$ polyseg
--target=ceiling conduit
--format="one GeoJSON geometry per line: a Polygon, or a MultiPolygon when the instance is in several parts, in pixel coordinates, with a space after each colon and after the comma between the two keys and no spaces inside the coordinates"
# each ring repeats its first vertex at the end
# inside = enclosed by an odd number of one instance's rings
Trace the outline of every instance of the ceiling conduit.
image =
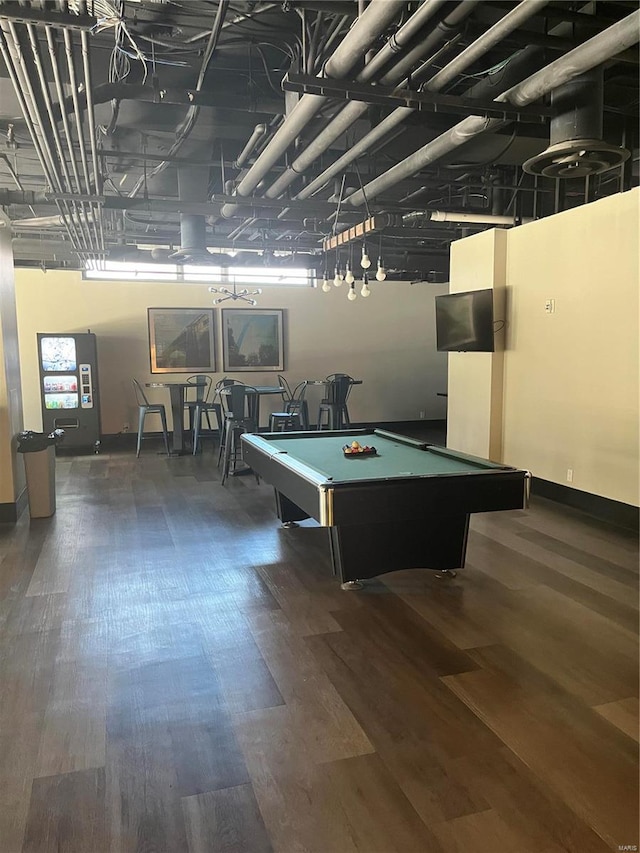
{"type": "MultiPolygon", "coordinates": [[[[405,0],[371,0],[369,5],[358,19],[326,64],[323,76],[331,78],[340,78],[345,76],[361,59],[384,30],[406,5],[405,0]]],[[[287,116],[268,144],[236,188],[236,195],[243,197],[249,196],[272,167],[299,135],[303,129],[329,99],[321,95],[304,94],[287,116]]],[[[227,204],[221,208],[221,215],[226,218],[233,217],[239,205],[227,204]]]]}
{"type": "MultiPolygon", "coordinates": [[[[351,128],[356,120],[366,113],[369,107],[367,103],[354,101],[344,107],[293,162],[265,193],[267,198],[279,198],[288,186],[303,175],[313,164],[340,136],[351,128]]],[[[421,7],[373,58],[356,77],[357,82],[366,82],[372,80],[379,70],[397,55],[396,50],[405,47],[443,4],[443,0],[426,0],[421,7]]],[[[397,60],[395,65],[380,80],[380,84],[390,86],[401,82],[413,65],[419,60],[425,57],[432,48],[432,38],[427,38],[411,52],[411,65],[407,68],[406,57],[397,60]]],[[[446,26],[449,38],[453,28],[471,13],[477,0],[468,0],[456,10],[455,21],[451,21],[448,25],[443,22],[438,27],[446,26]]]]}
{"type": "MultiPolygon", "coordinates": [[[[354,122],[367,112],[369,105],[361,101],[354,101],[347,104],[316,137],[281,176],[273,184],[265,193],[266,198],[279,198],[290,184],[303,175],[334,142],[351,128],[354,122]]],[[[472,13],[479,0],[464,0],[438,24],[430,34],[416,45],[394,61],[393,65],[378,82],[382,85],[406,85],[409,81],[406,75],[421,61],[428,57],[433,59],[432,52],[444,42],[450,42],[468,16],[472,13]]],[[[356,78],[357,82],[366,82],[372,79],[376,73],[393,59],[397,49],[410,43],[442,4],[440,0],[426,0],[416,12],[368,63],[356,78]]],[[[306,187],[294,198],[302,200],[308,198],[314,190],[310,191],[306,187]]],[[[339,174],[344,169],[329,167],[331,173],[327,180],[339,174]]],[[[287,207],[278,214],[278,219],[283,219],[289,211],[287,207]]],[[[413,73],[413,80],[421,73],[419,69],[413,73]]],[[[344,160],[350,155],[344,154],[344,160]]]]}
{"type": "MultiPolygon", "coordinates": [[[[482,56],[503,38],[543,8],[550,0],[521,0],[520,4],[501,19],[483,35],[471,44],[441,70],[423,87],[425,91],[439,92],[461,72],[482,56]]],[[[307,199],[320,189],[332,178],[341,172],[351,163],[369,150],[415,112],[412,108],[398,107],[340,158],[308,184],[295,198],[299,200],[307,199]]]]}
{"type": "MultiPolygon", "coordinates": [[[[12,22],[2,19],[0,23],[0,49],[8,71],[26,123],[46,179],[51,188],[61,191],[61,183],[49,141],[44,134],[42,117],[40,113],[31,81],[26,75],[22,53],[15,27],[12,22]]],[[[70,225],[66,225],[69,238],[76,247],[82,245],[77,233],[70,225]]],[[[59,212],[64,215],[65,203],[58,203],[59,212]]]]}
{"type": "MultiPolygon", "coordinates": [[[[587,72],[640,41],[640,11],[636,11],[505,92],[496,98],[496,102],[506,102],[515,106],[524,106],[532,103],[578,76],[587,72]]],[[[434,162],[476,136],[509,125],[511,121],[477,116],[469,116],[436,138],[344,200],[343,204],[353,207],[357,207],[395,186],[401,181],[411,177],[434,162]]]]}

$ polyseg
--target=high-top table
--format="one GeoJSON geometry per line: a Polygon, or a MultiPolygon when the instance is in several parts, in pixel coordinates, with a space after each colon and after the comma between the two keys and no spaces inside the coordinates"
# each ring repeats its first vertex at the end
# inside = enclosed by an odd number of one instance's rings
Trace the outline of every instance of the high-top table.
{"type": "Polygon", "coordinates": [[[173,424],[172,443],[172,451],[173,455],[183,455],[189,452],[185,445],[184,416],[185,394],[187,389],[205,388],[209,386],[207,382],[168,381],[164,382],[153,382],[145,383],[145,387],[152,388],[169,388],[173,424]]]}

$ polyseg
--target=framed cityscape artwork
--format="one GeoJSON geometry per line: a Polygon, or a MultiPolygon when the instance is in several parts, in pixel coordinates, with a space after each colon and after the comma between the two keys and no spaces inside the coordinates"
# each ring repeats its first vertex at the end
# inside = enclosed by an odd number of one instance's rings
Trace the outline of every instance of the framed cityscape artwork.
{"type": "Polygon", "coordinates": [[[214,309],[188,308],[148,308],[148,319],[151,373],[197,373],[216,372],[215,354],[214,309]]]}
{"type": "Polygon", "coordinates": [[[221,309],[222,321],[222,337],[223,371],[228,372],[284,371],[284,346],[283,309],[221,309]]]}

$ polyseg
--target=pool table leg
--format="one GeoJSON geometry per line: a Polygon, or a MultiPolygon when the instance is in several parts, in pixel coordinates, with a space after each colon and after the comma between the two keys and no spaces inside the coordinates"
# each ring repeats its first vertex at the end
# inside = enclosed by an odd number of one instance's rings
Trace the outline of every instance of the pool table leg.
{"type": "Polygon", "coordinates": [[[303,510],[296,504],[276,489],[275,491],[277,515],[285,528],[298,526],[295,522],[309,518],[309,514],[303,510]]]}
{"type": "Polygon", "coordinates": [[[354,581],[348,581],[341,584],[341,589],[345,591],[355,591],[360,590],[364,587],[364,583],[355,579],[354,581]]]}

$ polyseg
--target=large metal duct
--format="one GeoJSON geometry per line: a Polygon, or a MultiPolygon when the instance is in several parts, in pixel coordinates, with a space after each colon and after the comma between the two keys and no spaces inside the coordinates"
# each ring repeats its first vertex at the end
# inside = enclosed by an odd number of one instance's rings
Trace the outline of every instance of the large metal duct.
{"type": "MultiPolygon", "coordinates": [[[[204,215],[197,215],[180,213],[180,231],[181,243],[180,248],[169,256],[173,262],[199,264],[211,262],[212,257],[206,247],[206,220],[204,215]]],[[[208,194],[209,170],[206,166],[188,167],[178,168],[178,190],[180,200],[194,202],[206,202],[208,194]]]]}
{"type": "Polygon", "coordinates": [[[550,123],[550,146],[544,151],[526,161],[522,167],[525,172],[553,178],[574,178],[600,174],[621,164],[631,155],[628,150],[611,145],[603,140],[603,94],[604,70],[602,66],[557,88],[551,93],[551,104],[556,112],[550,123]]]}
{"type": "MultiPolygon", "coordinates": [[[[502,94],[494,100],[518,106],[524,106],[534,102],[555,89],[598,66],[640,41],[640,11],[636,11],[502,94]]],[[[481,116],[469,116],[436,138],[347,198],[342,203],[354,207],[358,207],[397,185],[401,181],[411,177],[434,162],[480,134],[500,128],[511,122],[500,119],[491,119],[481,116]]]]}

